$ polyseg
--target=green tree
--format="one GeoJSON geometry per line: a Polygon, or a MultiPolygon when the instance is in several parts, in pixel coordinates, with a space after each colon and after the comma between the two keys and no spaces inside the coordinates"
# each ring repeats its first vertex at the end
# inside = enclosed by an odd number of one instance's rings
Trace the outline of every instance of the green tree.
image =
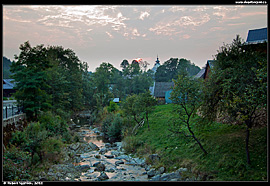
{"type": "Polygon", "coordinates": [[[24,106],[26,114],[29,119],[36,119],[40,111],[44,111],[48,110],[51,106],[51,102],[50,100],[51,96],[45,90],[50,88],[46,80],[47,76],[46,70],[50,67],[49,63],[46,57],[46,49],[43,45],[39,45],[35,47],[31,47],[28,41],[18,47],[21,51],[19,56],[15,55],[15,62],[11,66],[11,72],[13,73],[12,78],[17,82],[15,88],[17,91],[14,95],[17,100],[20,104],[24,106]]]}
{"type": "Polygon", "coordinates": [[[109,63],[107,63],[103,62],[100,66],[96,68],[96,71],[93,78],[96,88],[94,96],[96,99],[96,100],[98,107],[102,107],[107,106],[110,100],[113,96],[109,88],[110,86],[113,74],[113,72],[114,66],[109,63]]]}
{"type": "MultiPolygon", "coordinates": [[[[247,164],[250,164],[249,143],[250,132],[254,123],[254,121],[259,115],[257,111],[261,108],[266,107],[267,83],[267,73],[266,69],[267,59],[266,53],[261,52],[260,50],[256,50],[251,46],[245,46],[243,41],[238,34],[231,44],[228,44],[221,47],[216,56],[216,61],[214,69],[211,72],[209,80],[206,82],[204,103],[202,111],[204,116],[213,119],[220,113],[227,113],[235,119],[243,122],[246,127],[246,137],[245,144],[246,148],[247,164]]],[[[266,42],[260,46],[266,49],[266,42]]]]}
{"type": "Polygon", "coordinates": [[[171,93],[170,99],[172,100],[176,107],[175,111],[177,112],[179,117],[179,121],[175,122],[174,122],[173,126],[170,126],[170,131],[174,132],[175,133],[182,134],[187,137],[192,137],[197,143],[205,154],[207,154],[207,152],[202,145],[200,141],[195,135],[192,128],[193,128],[196,123],[192,123],[191,120],[192,116],[195,115],[202,102],[201,95],[202,94],[201,83],[199,80],[195,79],[191,79],[191,77],[187,76],[179,75],[177,80],[173,80],[175,85],[172,92],[171,93]],[[188,132],[190,135],[187,134],[187,130],[188,132]]]}
{"type": "Polygon", "coordinates": [[[129,64],[128,60],[124,59],[120,65],[121,68],[123,68],[123,72],[129,65],[129,64]]]}
{"type": "Polygon", "coordinates": [[[150,129],[148,117],[150,112],[151,113],[154,109],[154,107],[157,103],[157,102],[152,95],[151,96],[149,89],[147,92],[139,94],[138,99],[139,105],[144,112],[145,112],[146,120],[147,120],[148,130],[150,129]]]}

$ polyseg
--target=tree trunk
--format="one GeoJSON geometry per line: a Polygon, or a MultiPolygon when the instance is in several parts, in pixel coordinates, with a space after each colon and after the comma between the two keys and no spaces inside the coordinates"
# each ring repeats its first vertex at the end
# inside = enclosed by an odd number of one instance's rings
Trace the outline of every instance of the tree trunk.
{"type": "Polygon", "coordinates": [[[201,149],[205,154],[209,154],[207,152],[203,147],[200,142],[195,136],[189,125],[189,120],[191,115],[188,115],[187,126],[189,131],[192,135],[193,139],[197,142],[201,149]]]}

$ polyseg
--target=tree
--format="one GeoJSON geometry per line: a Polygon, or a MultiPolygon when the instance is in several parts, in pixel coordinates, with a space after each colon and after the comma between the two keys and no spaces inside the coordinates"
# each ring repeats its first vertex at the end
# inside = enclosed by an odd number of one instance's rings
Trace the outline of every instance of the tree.
{"type": "Polygon", "coordinates": [[[23,105],[27,116],[30,120],[32,119],[36,119],[40,111],[46,111],[51,107],[50,96],[45,90],[50,88],[46,80],[47,78],[46,70],[50,67],[49,63],[46,57],[46,49],[43,45],[39,45],[35,47],[31,47],[28,41],[18,47],[21,51],[19,56],[15,55],[16,62],[12,63],[10,71],[14,73],[11,77],[17,82],[15,88],[17,91],[14,95],[19,104],[23,105]]]}
{"type": "Polygon", "coordinates": [[[192,76],[197,74],[200,70],[201,69],[189,60],[182,58],[178,60],[178,58],[171,58],[168,60],[162,65],[158,67],[156,72],[155,75],[155,80],[158,82],[171,82],[173,78],[174,79],[177,79],[178,74],[187,75],[192,76]]]}
{"type": "Polygon", "coordinates": [[[113,96],[114,95],[110,92],[109,87],[111,83],[111,80],[113,75],[113,71],[114,67],[109,63],[107,63],[103,62],[100,66],[96,68],[96,71],[93,78],[96,88],[94,96],[96,99],[97,104],[98,108],[100,106],[104,107],[104,106],[108,105],[108,104],[110,100],[113,96]]]}
{"type": "Polygon", "coordinates": [[[120,65],[121,69],[122,67],[124,72],[124,68],[125,70],[129,65],[129,64],[128,60],[124,59],[120,65]]]}
{"type": "Polygon", "coordinates": [[[200,80],[195,79],[191,79],[191,77],[187,76],[179,75],[177,80],[173,80],[175,85],[171,94],[170,98],[176,106],[176,110],[178,114],[179,118],[179,122],[175,123],[174,123],[173,127],[169,129],[170,131],[175,133],[182,134],[187,137],[192,137],[200,147],[202,151],[206,154],[207,154],[207,152],[204,148],[199,140],[195,135],[192,129],[192,125],[195,125],[191,121],[192,116],[196,114],[196,112],[200,106],[202,101],[201,98],[201,82],[198,81],[200,80]],[[188,131],[191,135],[187,135],[186,128],[188,131]]]}
{"type": "Polygon", "coordinates": [[[157,102],[152,95],[151,96],[149,89],[147,92],[143,93],[140,94],[138,98],[140,100],[138,100],[140,104],[139,105],[145,113],[146,118],[148,127],[148,131],[150,129],[149,124],[148,117],[150,112],[151,113],[153,111],[154,107],[157,103],[157,102]]]}
{"type": "MultiPolygon", "coordinates": [[[[254,123],[255,119],[259,116],[259,112],[255,112],[261,108],[266,107],[267,87],[267,73],[266,66],[267,64],[266,53],[254,50],[251,46],[245,46],[241,38],[237,35],[231,44],[222,46],[216,56],[215,68],[211,72],[210,77],[205,86],[205,94],[204,103],[202,107],[202,112],[204,116],[213,119],[215,119],[219,113],[227,113],[236,120],[243,122],[246,127],[246,138],[245,142],[246,150],[247,164],[250,164],[249,143],[250,132],[254,123]]],[[[260,45],[266,48],[266,43],[260,45]]]]}

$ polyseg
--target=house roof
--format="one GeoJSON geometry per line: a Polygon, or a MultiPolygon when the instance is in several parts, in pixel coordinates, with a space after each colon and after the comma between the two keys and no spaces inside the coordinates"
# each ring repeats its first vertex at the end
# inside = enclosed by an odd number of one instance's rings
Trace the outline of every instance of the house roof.
{"type": "Polygon", "coordinates": [[[210,68],[213,68],[214,66],[215,60],[207,60],[208,65],[209,63],[210,68]]]}
{"type": "Polygon", "coordinates": [[[251,44],[261,43],[267,41],[267,28],[260,28],[262,29],[258,29],[250,30],[249,29],[248,34],[247,38],[246,43],[251,44]]]}
{"type": "Polygon", "coordinates": [[[206,68],[201,69],[194,77],[195,78],[203,78],[204,77],[205,69],[206,68]]]}
{"type": "Polygon", "coordinates": [[[14,87],[16,83],[12,81],[14,81],[14,79],[3,79],[3,90],[8,89],[14,89],[14,87]]]}
{"type": "Polygon", "coordinates": [[[171,90],[173,88],[174,84],[174,82],[155,82],[154,92],[154,96],[157,97],[165,97],[165,92],[171,90]]]}

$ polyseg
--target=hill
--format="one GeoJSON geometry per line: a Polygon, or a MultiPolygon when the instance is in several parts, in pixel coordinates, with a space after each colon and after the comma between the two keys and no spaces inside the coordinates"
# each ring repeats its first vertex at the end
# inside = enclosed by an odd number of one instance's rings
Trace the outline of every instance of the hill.
{"type": "MultiPolygon", "coordinates": [[[[267,180],[267,127],[259,128],[254,128],[251,133],[250,142],[251,166],[246,165],[245,146],[245,127],[227,124],[214,123],[203,128],[201,127],[194,128],[195,133],[201,141],[208,153],[207,156],[203,154],[199,147],[192,138],[181,137],[178,135],[172,133],[167,129],[171,123],[177,119],[177,115],[172,114],[173,108],[172,104],[156,106],[155,110],[149,116],[150,131],[148,130],[146,125],[139,129],[135,136],[126,137],[124,140],[127,144],[125,149],[129,152],[135,153],[139,156],[147,159],[148,155],[154,153],[158,154],[161,158],[159,162],[153,165],[155,167],[165,167],[168,172],[176,170],[181,167],[186,167],[190,171],[185,176],[190,177],[199,175],[207,180],[230,181],[234,181],[267,180]]],[[[193,120],[198,119],[198,116],[194,116],[193,120]]]]}

